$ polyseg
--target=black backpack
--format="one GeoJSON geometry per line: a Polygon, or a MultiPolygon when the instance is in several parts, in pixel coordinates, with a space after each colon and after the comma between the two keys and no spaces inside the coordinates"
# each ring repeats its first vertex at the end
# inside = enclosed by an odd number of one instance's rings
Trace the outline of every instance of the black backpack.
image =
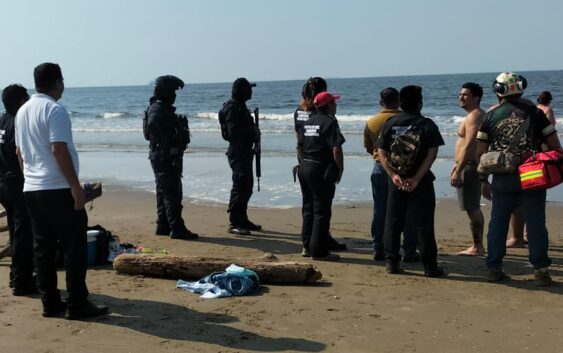
{"type": "Polygon", "coordinates": [[[230,141],[230,137],[226,122],[226,112],[229,107],[234,103],[230,100],[226,102],[223,105],[222,109],[219,111],[218,116],[221,132],[222,138],[227,141],[230,141]]]}
{"type": "Polygon", "coordinates": [[[110,231],[99,225],[94,225],[96,226],[87,227],[87,230],[96,230],[100,232],[96,239],[96,254],[95,265],[101,265],[109,263],[108,261],[109,253],[109,246],[110,242],[114,241],[115,239],[110,231]]]}
{"type": "Polygon", "coordinates": [[[393,171],[401,176],[406,176],[413,171],[418,156],[420,152],[422,135],[423,133],[421,125],[421,119],[411,125],[402,135],[397,136],[391,144],[389,154],[386,161],[388,165],[393,171]]]}
{"type": "Polygon", "coordinates": [[[142,124],[144,138],[148,141],[150,141],[150,136],[148,126],[148,108],[147,108],[144,113],[143,122],[143,126],[142,124]]]}
{"type": "Polygon", "coordinates": [[[175,137],[179,146],[182,151],[186,150],[191,141],[191,136],[188,119],[186,115],[175,115],[176,121],[175,133],[175,137]]]}

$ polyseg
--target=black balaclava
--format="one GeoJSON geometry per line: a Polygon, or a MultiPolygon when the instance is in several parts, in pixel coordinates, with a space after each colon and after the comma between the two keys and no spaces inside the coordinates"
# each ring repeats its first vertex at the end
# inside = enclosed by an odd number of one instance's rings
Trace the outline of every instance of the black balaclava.
{"type": "Polygon", "coordinates": [[[232,98],[237,101],[242,102],[246,102],[252,98],[252,86],[246,78],[239,78],[234,81],[232,88],[232,98]]]}
{"type": "Polygon", "coordinates": [[[176,97],[175,91],[184,87],[184,82],[176,76],[170,75],[163,76],[159,76],[155,81],[154,90],[154,97],[151,98],[151,103],[154,99],[155,98],[169,104],[174,104],[176,97]]]}

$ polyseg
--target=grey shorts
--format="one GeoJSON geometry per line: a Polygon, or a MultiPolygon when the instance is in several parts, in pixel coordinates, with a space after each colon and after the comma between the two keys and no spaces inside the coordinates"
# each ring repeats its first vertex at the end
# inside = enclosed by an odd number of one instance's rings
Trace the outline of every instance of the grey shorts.
{"type": "Polygon", "coordinates": [[[481,187],[478,173],[477,172],[477,164],[471,164],[465,166],[461,174],[461,178],[462,186],[459,188],[457,188],[457,192],[459,205],[461,210],[470,212],[476,210],[480,208],[481,191],[481,187]]]}

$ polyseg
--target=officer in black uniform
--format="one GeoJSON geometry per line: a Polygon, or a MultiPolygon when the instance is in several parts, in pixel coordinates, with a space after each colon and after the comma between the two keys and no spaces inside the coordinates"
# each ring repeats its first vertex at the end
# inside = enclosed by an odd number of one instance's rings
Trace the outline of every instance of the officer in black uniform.
{"type": "Polygon", "coordinates": [[[232,181],[233,181],[228,209],[230,225],[228,232],[239,235],[249,235],[251,230],[259,231],[262,227],[250,221],[247,214],[248,203],[253,191],[253,163],[255,143],[260,140],[260,132],[253,119],[245,103],[252,98],[252,88],[256,85],[251,83],[245,78],[238,78],[233,82],[231,99],[225,102],[220,112],[220,120],[224,121],[223,131],[223,137],[229,141],[229,146],[226,154],[232,171],[232,181]]]}
{"type": "Polygon", "coordinates": [[[303,214],[302,238],[304,239],[304,246],[308,245],[310,254],[314,260],[337,261],[340,257],[329,252],[329,234],[332,202],[335,190],[335,184],[340,181],[343,170],[343,160],[342,145],[345,141],[335,117],[336,109],[336,100],[340,98],[327,92],[322,92],[315,97],[314,102],[317,112],[304,123],[300,131],[298,152],[300,161],[299,174],[303,194],[311,194],[313,208],[303,207],[303,214]],[[310,240],[305,239],[310,233],[310,240]]]}
{"type": "MultiPolygon", "coordinates": [[[[302,89],[302,99],[298,108],[294,114],[294,125],[297,139],[298,161],[300,157],[299,146],[300,132],[303,126],[311,116],[317,113],[314,103],[314,99],[317,94],[327,91],[327,82],[321,77],[312,77],[307,80],[302,89]]],[[[308,188],[302,188],[302,213],[303,217],[310,217],[311,219],[303,222],[306,225],[312,224],[313,210],[313,195],[308,188]]],[[[302,239],[303,245],[302,256],[306,257],[310,256],[309,246],[310,234],[311,230],[310,227],[306,229],[302,229],[302,239]]],[[[340,251],[348,249],[346,244],[337,242],[332,236],[329,230],[329,237],[328,242],[330,251],[340,251]]],[[[300,185],[304,182],[299,178],[300,185]]]]}
{"type": "Polygon", "coordinates": [[[157,222],[156,235],[169,235],[173,239],[196,240],[198,235],[188,230],[182,218],[182,202],[183,194],[182,189],[183,155],[189,141],[189,131],[186,118],[175,113],[176,109],[173,105],[176,98],[176,90],[184,88],[184,82],[175,76],[168,75],[158,77],[155,82],[154,94],[150,99],[150,104],[146,112],[146,126],[144,126],[145,137],[150,140],[150,150],[149,157],[155,177],[156,185],[157,211],[157,222]]]}
{"type": "Polygon", "coordinates": [[[6,111],[0,118],[0,202],[6,211],[9,230],[10,247],[12,261],[10,275],[10,282],[14,295],[25,295],[37,293],[37,289],[33,279],[33,236],[31,230],[30,221],[23,194],[24,177],[17,157],[14,136],[14,119],[18,110],[29,98],[27,91],[22,85],[10,85],[2,91],[2,100],[6,111]]]}

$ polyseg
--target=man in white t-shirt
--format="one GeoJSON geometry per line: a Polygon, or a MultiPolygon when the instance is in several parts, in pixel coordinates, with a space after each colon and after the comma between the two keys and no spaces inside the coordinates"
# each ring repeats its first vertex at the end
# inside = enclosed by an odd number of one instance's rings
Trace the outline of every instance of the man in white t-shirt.
{"type": "Polygon", "coordinates": [[[106,314],[109,309],[105,306],[97,306],[87,300],[88,292],[85,281],[87,266],[87,241],[86,237],[87,215],[84,209],[85,195],[78,178],[78,156],[73,143],[70,117],[65,108],[56,102],[62,97],[64,86],[62,73],[58,64],[45,63],[36,67],[34,71],[35,88],[38,93],[33,95],[31,99],[21,107],[16,116],[15,133],[16,150],[25,178],[23,191],[29,211],[35,246],[34,253],[37,264],[37,285],[42,297],[44,317],[56,316],[66,311],[65,319],[78,319],[106,314]],[[66,268],[66,282],[68,294],[67,304],[62,301],[57,287],[56,254],[59,242],[62,245],[66,268]]]}

